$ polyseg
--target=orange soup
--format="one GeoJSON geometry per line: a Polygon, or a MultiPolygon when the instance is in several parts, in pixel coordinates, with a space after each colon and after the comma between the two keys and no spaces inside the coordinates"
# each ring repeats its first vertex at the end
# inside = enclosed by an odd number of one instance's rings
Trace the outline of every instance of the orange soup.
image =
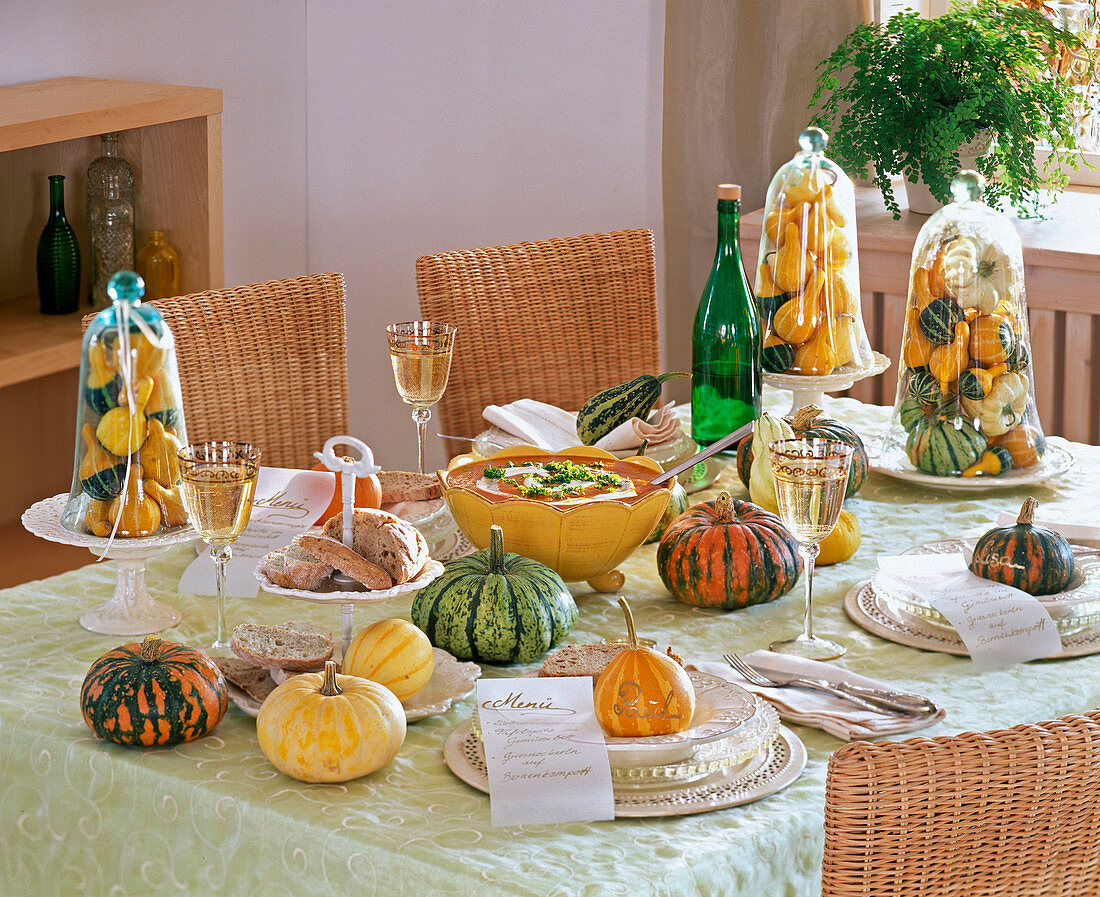
{"type": "Polygon", "coordinates": [[[586,458],[574,460],[564,455],[547,455],[529,458],[515,457],[461,466],[447,475],[447,487],[467,489],[495,502],[517,497],[563,506],[599,500],[613,500],[631,504],[660,488],[649,483],[648,478],[657,475],[622,461],[605,461],[586,458]]]}

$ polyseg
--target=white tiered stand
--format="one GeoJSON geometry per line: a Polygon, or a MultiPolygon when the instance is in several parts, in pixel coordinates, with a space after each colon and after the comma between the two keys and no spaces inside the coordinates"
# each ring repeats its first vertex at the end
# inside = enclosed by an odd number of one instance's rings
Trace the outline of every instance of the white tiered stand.
{"type": "Polygon", "coordinates": [[[839,392],[850,388],[857,382],[880,374],[890,366],[892,360],[880,353],[874,351],[871,366],[857,370],[845,371],[823,376],[814,376],[794,374],[780,374],[764,372],[763,380],[766,385],[792,391],[792,405],[790,411],[791,415],[800,408],[810,404],[819,405],[825,393],[839,392]]]}

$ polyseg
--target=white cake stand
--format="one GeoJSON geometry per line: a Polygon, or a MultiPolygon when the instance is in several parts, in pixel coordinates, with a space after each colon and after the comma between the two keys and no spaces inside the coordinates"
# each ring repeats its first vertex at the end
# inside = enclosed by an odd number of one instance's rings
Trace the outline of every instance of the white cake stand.
{"type": "Polygon", "coordinates": [[[111,598],[81,615],[79,621],[82,627],[92,632],[108,635],[133,636],[149,634],[175,626],[182,620],[182,614],[173,608],[152,598],[145,585],[145,563],[147,559],[178,543],[195,540],[197,536],[189,526],[143,538],[116,538],[111,542],[107,539],[66,530],[61,521],[68,499],[68,494],[59,494],[36,503],[22,514],[22,525],[34,535],[55,543],[85,547],[94,555],[116,560],[118,569],[116,588],[111,598]]]}
{"type": "Polygon", "coordinates": [[[872,364],[868,367],[820,376],[763,372],[763,381],[767,385],[793,391],[791,414],[803,407],[810,404],[820,405],[824,394],[848,389],[861,380],[880,374],[890,366],[892,360],[881,353],[873,352],[872,364]]]}

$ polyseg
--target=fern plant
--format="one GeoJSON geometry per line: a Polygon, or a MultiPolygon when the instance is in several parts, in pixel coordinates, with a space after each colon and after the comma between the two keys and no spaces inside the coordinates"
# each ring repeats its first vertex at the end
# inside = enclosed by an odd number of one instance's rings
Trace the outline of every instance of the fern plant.
{"type": "MultiPolygon", "coordinates": [[[[1057,164],[1055,151],[1040,172],[1035,155],[1036,144],[1047,143],[1055,150],[1075,150],[1074,90],[1050,65],[1062,48],[1082,45],[1079,38],[1052,25],[1040,12],[1004,0],[954,0],[946,14],[929,20],[911,12],[899,13],[883,24],[858,26],[821,64],[810,108],[819,108],[812,121],[830,133],[830,153],[858,177],[872,177],[896,219],[901,215],[890,185],[890,173],[901,173],[912,182],[922,180],[941,203],[950,200],[950,183],[960,166],[959,147],[988,134],[994,148],[976,164],[988,181],[984,197],[990,204],[1003,197],[1023,216],[1037,215],[1041,204],[1039,189],[1044,185],[1055,194],[1065,186],[1069,176],[1057,164]]],[[[1068,165],[1076,169],[1078,155],[1068,155],[1068,165]]]]}

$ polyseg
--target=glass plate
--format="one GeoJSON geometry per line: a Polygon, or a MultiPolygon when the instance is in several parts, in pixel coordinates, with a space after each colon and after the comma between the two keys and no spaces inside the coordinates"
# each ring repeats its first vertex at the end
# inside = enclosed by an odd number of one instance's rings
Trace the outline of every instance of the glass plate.
{"type": "MultiPolygon", "coordinates": [[[[1095,549],[1073,546],[1078,556],[1075,560],[1075,572],[1068,588],[1061,593],[1036,597],[1048,611],[1060,635],[1067,636],[1100,624],[1100,560],[1095,555],[1095,549]]],[[[918,597],[893,593],[883,587],[877,571],[871,581],[879,600],[896,613],[913,617],[933,626],[954,632],[954,627],[933,607],[918,597]]],[[[931,542],[908,549],[904,554],[949,554],[962,552],[968,565],[977,539],[959,539],[931,542]]]]}
{"type": "Polygon", "coordinates": [[[871,470],[896,479],[937,489],[957,490],[1005,489],[1037,484],[1066,472],[1074,465],[1074,457],[1069,451],[1048,441],[1046,450],[1040,463],[1034,467],[1022,469],[1011,469],[995,477],[949,477],[935,476],[916,470],[904,456],[876,457],[871,458],[871,470]]]}

